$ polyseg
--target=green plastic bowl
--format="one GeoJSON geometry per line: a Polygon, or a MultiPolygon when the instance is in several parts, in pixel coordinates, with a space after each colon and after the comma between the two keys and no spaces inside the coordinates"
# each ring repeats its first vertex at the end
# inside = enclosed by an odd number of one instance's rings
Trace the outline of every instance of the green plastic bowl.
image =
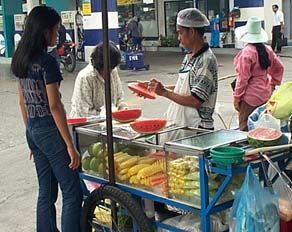
{"type": "Polygon", "coordinates": [[[219,147],[213,148],[210,150],[210,154],[214,161],[214,162],[218,162],[222,164],[229,164],[238,163],[242,161],[245,152],[244,149],[236,147],[231,146],[228,146],[224,147],[219,147]]]}

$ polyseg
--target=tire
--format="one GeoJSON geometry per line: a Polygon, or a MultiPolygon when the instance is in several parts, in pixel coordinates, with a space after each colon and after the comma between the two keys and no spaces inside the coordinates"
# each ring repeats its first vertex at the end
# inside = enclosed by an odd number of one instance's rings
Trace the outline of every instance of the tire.
{"type": "MultiPolygon", "coordinates": [[[[128,214],[132,221],[136,226],[139,232],[152,232],[153,230],[149,220],[144,213],[140,205],[127,193],[113,186],[106,185],[99,188],[93,191],[84,202],[82,210],[81,223],[82,232],[92,232],[94,231],[99,232],[103,232],[103,231],[107,232],[114,231],[110,228],[99,224],[95,224],[98,228],[92,227],[92,222],[95,217],[94,212],[97,206],[101,206],[101,209],[105,207],[100,203],[106,200],[111,200],[117,203],[120,209],[122,207],[127,210],[128,214]]],[[[117,232],[126,232],[126,229],[118,229],[117,232]]]]}
{"type": "Polygon", "coordinates": [[[63,62],[65,70],[69,72],[73,72],[75,70],[76,64],[76,58],[74,54],[71,51],[69,52],[68,53],[64,60],[64,64],[63,62]]]}

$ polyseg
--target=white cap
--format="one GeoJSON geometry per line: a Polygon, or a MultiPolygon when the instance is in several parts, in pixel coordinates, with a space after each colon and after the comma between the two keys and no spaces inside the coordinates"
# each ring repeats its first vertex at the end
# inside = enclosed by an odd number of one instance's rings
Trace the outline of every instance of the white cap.
{"type": "Polygon", "coordinates": [[[177,25],[190,28],[196,28],[205,27],[210,25],[209,21],[205,15],[199,10],[196,8],[189,8],[179,11],[177,18],[177,25]]]}

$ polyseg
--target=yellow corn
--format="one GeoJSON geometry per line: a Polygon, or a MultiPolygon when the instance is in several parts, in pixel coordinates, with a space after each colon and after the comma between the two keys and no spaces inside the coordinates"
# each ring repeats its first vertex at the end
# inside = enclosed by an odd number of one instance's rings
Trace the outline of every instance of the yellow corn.
{"type": "Polygon", "coordinates": [[[131,158],[133,157],[131,156],[126,153],[124,154],[121,156],[120,156],[116,159],[114,160],[118,163],[121,163],[126,161],[131,158]]]}
{"type": "Polygon", "coordinates": [[[146,167],[151,165],[148,164],[138,164],[132,167],[128,170],[128,177],[130,177],[138,173],[138,171],[146,167]]]}
{"type": "Polygon", "coordinates": [[[151,176],[162,171],[163,171],[160,166],[155,165],[151,165],[151,166],[146,167],[142,169],[138,172],[137,177],[138,179],[145,178],[149,176],[151,176]]]}
{"type": "Polygon", "coordinates": [[[142,157],[144,158],[140,158],[138,162],[138,164],[150,164],[150,165],[154,163],[156,160],[156,159],[148,157],[142,157]]]}
{"type": "Polygon", "coordinates": [[[127,168],[120,170],[119,173],[120,175],[124,175],[128,173],[129,169],[127,168]]]}
{"type": "Polygon", "coordinates": [[[121,163],[120,166],[121,169],[128,168],[129,168],[135,165],[138,161],[138,157],[133,157],[131,158],[126,161],[121,163]]]}
{"type": "Polygon", "coordinates": [[[136,184],[138,181],[137,177],[138,176],[134,175],[130,177],[129,182],[132,184],[136,184]]]}

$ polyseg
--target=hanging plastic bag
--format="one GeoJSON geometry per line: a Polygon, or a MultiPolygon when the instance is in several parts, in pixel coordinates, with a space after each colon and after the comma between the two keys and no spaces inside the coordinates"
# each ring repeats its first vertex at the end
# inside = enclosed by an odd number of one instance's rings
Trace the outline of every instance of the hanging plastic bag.
{"type": "Polygon", "coordinates": [[[266,189],[263,188],[254,173],[250,165],[247,170],[246,176],[243,184],[239,191],[236,193],[234,202],[232,207],[231,216],[231,232],[278,232],[279,230],[278,200],[276,196],[266,189]]]}
{"type": "Polygon", "coordinates": [[[279,176],[278,177],[274,183],[272,185],[274,192],[278,194],[279,198],[279,214],[281,219],[287,222],[291,220],[292,220],[292,186],[291,181],[288,176],[289,175],[285,176],[283,172],[282,174],[277,163],[273,163],[274,168],[270,165],[268,172],[268,176],[269,180],[273,180],[277,174],[279,176]],[[280,172],[281,175],[279,175],[279,170],[280,172]]]}
{"type": "Polygon", "coordinates": [[[292,82],[286,82],[277,89],[273,94],[267,103],[267,107],[266,108],[275,118],[283,120],[288,120],[288,119],[292,113],[292,103],[291,105],[292,99],[292,82]]]}
{"type": "Polygon", "coordinates": [[[266,113],[262,113],[259,117],[259,120],[256,122],[255,127],[256,128],[270,128],[275,129],[279,131],[281,131],[281,121],[278,119],[277,119],[270,114],[266,113]]]}
{"type": "Polygon", "coordinates": [[[275,192],[277,192],[279,196],[279,210],[280,218],[285,221],[288,222],[292,220],[292,189],[288,188],[288,187],[284,182],[283,180],[279,178],[273,186],[275,192]]]}

